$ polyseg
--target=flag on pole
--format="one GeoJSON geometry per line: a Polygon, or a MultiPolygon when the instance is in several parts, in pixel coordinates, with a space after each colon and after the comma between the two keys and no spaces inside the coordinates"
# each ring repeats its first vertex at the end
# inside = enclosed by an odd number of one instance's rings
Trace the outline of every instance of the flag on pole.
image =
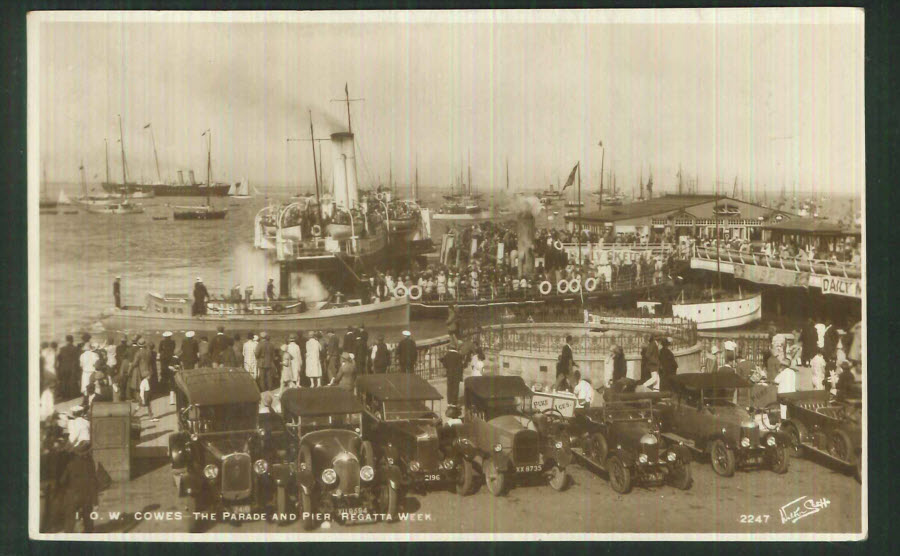
{"type": "Polygon", "coordinates": [[[147,129],[150,128],[151,124],[149,123],[144,126],[143,125],[143,129],[147,129]]]}
{"type": "Polygon", "coordinates": [[[574,183],[575,176],[578,168],[578,163],[576,163],[569,175],[564,185],[560,191],[563,191],[574,183]]]}

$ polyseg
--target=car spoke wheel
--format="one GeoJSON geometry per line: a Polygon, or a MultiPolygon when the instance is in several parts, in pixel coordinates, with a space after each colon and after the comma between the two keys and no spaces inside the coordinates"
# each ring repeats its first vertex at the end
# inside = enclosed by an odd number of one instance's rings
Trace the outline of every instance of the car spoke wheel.
{"type": "Polygon", "coordinates": [[[474,468],[471,461],[463,458],[461,463],[457,469],[456,483],[455,485],[456,493],[462,496],[470,495],[473,489],[474,477],[474,468]]]}
{"type": "Polygon", "coordinates": [[[844,431],[839,429],[832,433],[828,443],[829,453],[835,458],[845,463],[855,464],[852,458],[852,444],[848,434],[844,431]]]}
{"type": "Polygon", "coordinates": [[[483,467],[485,482],[490,493],[495,496],[500,496],[504,493],[506,485],[506,474],[498,469],[493,460],[489,459],[484,462],[483,467]]]}
{"type": "Polygon", "coordinates": [[[692,485],[692,477],[690,464],[681,458],[679,458],[673,464],[670,471],[669,478],[671,485],[680,490],[688,490],[692,485]]]}
{"type": "Polygon", "coordinates": [[[800,431],[794,423],[790,422],[784,422],[782,425],[782,430],[787,436],[789,440],[788,453],[789,451],[791,457],[800,457],[802,453],[802,447],[800,435],[800,431]]]}
{"type": "Polygon", "coordinates": [[[785,446],[780,442],[776,441],[776,445],[770,450],[770,462],[772,471],[778,474],[783,474],[787,472],[789,467],[789,458],[785,446]]]}
{"type": "Polygon", "coordinates": [[[632,483],[631,472],[618,455],[614,455],[609,458],[606,467],[609,474],[610,484],[614,491],[620,494],[626,494],[631,491],[632,483]]]}
{"type": "Polygon", "coordinates": [[[566,471],[558,466],[554,466],[551,470],[549,485],[556,491],[562,491],[566,489],[568,485],[570,477],[566,471]]]}
{"type": "Polygon", "coordinates": [[[608,445],[603,434],[598,432],[591,435],[590,439],[591,453],[592,459],[599,463],[605,462],[608,451],[608,445]]]}
{"type": "Polygon", "coordinates": [[[733,450],[729,449],[723,440],[718,439],[712,442],[710,450],[711,461],[714,471],[721,476],[725,477],[729,477],[733,475],[735,471],[735,455],[733,450]]]}

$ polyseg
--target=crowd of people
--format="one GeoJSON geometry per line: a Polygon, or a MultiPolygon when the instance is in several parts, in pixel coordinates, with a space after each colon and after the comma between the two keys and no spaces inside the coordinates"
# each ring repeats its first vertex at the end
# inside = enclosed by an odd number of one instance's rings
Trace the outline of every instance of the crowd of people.
{"type": "MultiPolygon", "coordinates": [[[[755,243],[743,238],[725,238],[719,244],[720,248],[748,254],[752,252],[770,258],[788,260],[795,260],[801,263],[806,263],[814,261],[823,261],[856,265],[861,264],[861,254],[859,244],[854,242],[840,242],[831,249],[825,250],[817,249],[813,243],[802,245],[797,242],[786,238],[776,241],[759,242],[755,243]]],[[[688,247],[687,252],[695,245],[708,249],[716,249],[717,241],[714,237],[701,240],[690,239],[683,244],[688,247]]]]}
{"type": "MultiPolygon", "coordinates": [[[[556,229],[539,229],[527,254],[519,257],[517,232],[513,224],[487,221],[456,232],[454,241],[442,258],[442,262],[399,272],[379,273],[368,280],[374,298],[381,300],[408,295],[415,300],[438,301],[493,298],[526,298],[579,292],[629,288],[659,282],[666,276],[673,262],[670,258],[644,250],[633,250],[617,243],[601,243],[594,232],[583,230],[584,258],[580,262],[563,247],[576,242],[578,232],[556,229]],[[602,246],[595,258],[587,257],[589,243],[602,246]]],[[[620,242],[629,239],[621,236],[620,242]]]]}

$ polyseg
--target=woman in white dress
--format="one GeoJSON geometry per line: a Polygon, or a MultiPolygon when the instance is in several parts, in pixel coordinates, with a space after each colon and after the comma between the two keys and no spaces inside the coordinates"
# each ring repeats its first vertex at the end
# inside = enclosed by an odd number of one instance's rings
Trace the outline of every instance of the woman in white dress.
{"type": "Polygon", "coordinates": [[[322,371],[320,361],[320,355],[321,345],[317,338],[320,334],[316,333],[311,335],[306,344],[306,376],[310,381],[312,387],[322,386],[322,371]]]}

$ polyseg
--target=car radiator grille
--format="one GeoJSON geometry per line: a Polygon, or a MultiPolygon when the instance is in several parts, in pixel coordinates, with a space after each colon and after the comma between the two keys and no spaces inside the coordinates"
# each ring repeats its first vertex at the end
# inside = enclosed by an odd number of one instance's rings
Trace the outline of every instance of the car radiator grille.
{"type": "Polygon", "coordinates": [[[659,458],[659,445],[656,443],[649,444],[649,443],[642,444],[643,453],[647,455],[649,462],[657,462],[659,458]]]}
{"type": "Polygon", "coordinates": [[[513,447],[513,458],[516,465],[534,464],[539,461],[540,451],[540,439],[537,432],[528,430],[524,430],[517,433],[514,438],[513,447]]]}
{"type": "Polygon", "coordinates": [[[222,461],[222,469],[221,486],[223,499],[230,500],[235,500],[245,498],[249,496],[252,489],[251,466],[251,459],[248,453],[234,453],[224,457],[222,461]]]}
{"type": "Polygon", "coordinates": [[[417,441],[417,450],[416,459],[419,463],[422,471],[429,471],[437,469],[440,463],[436,438],[419,438],[417,441]]]}
{"type": "Polygon", "coordinates": [[[359,487],[360,479],[359,477],[360,465],[356,457],[349,453],[345,453],[336,457],[333,462],[334,468],[338,478],[338,488],[342,494],[355,494],[359,492],[359,487]]]}

